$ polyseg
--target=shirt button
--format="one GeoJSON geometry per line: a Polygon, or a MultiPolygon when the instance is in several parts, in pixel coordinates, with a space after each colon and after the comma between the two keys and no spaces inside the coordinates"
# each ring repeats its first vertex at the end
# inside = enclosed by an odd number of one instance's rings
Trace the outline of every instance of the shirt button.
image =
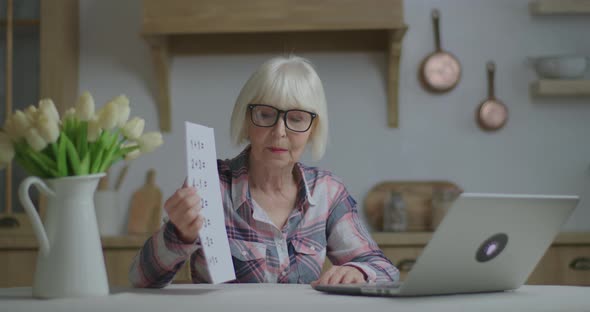
{"type": "Polygon", "coordinates": [[[246,251],[242,251],[242,255],[245,256],[249,253],[246,251]]]}
{"type": "Polygon", "coordinates": [[[286,270],[285,272],[284,270],[281,274],[282,276],[286,276],[287,274],[286,270]]]}
{"type": "Polygon", "coordinates": [[[315,251],[316,248],[314,246],[310,246],[310,249],[313,251],[315,251]]]}

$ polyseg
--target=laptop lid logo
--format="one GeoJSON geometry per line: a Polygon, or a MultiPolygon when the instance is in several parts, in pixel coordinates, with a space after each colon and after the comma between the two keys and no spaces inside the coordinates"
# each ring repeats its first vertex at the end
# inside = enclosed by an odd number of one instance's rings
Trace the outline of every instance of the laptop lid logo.
{"type": "Polygon", "coordinates": [[[502,252],[506,246],[508,241],[508,236],[502,232],[497,234],[493,235],[483,242],[480,246],[476,254],[476,260],[483,263],[491,260],[498,256],[502,252]]]}

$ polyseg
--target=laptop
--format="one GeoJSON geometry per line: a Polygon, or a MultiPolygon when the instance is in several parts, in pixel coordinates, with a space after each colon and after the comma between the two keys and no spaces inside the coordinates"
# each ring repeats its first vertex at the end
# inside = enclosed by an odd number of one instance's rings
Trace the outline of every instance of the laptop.
{"type": "Polygon", "coordinates": [[[561,228],[579,202],[579,196],[522,195],[462,193],[453,204],[403,282],[329,285],[318,285],[313,289],[330,293],[355,295],[392,296],[417,296],[504,291],[516,289],[523,285],[559,232],[561,228]]]}

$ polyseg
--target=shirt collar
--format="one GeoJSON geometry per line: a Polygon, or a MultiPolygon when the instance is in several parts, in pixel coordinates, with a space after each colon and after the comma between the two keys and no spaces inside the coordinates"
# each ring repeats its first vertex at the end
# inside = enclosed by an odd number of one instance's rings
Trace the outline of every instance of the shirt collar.
{"type": "MultiPolygon", "coordinates": [[[[232,186],[231,184],[233,209],[236,210],[244,205],[245,202],[248,202],[249,206],[252,207],[251,196],[249,191],[248,174],[249,155],[251,149],[249,144],[241,153],[230,161],[230,166],[232,174],[232,186]]],[[[311,207],[317,204],[312,198],[308,181],[305,174],[305,166],[298,162],[295,165],[295,171],[296,169],[302,181],[298,190],[298,197],[296,200],[296,205],[299,206],[300,199],[303,194],[303,198],[311,207]],[[304,187],[300,187],[302,183],[304,187]]],[[[308,205],[301,205],[305,208],[308,205]]]]}

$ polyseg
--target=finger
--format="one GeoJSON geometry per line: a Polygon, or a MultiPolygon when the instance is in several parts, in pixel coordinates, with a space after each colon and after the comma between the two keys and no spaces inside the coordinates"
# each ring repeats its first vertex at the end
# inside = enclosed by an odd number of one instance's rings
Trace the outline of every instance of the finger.
{"type": "Polygon", "coordinates": [[[323,274],[321,275],[319,281],[318,279],[318,284],[328,284],[328,282],[334,272],[336,267],[333,267],[331,268],[323,274]]]}
{"type": "Polygon", "coordinates": [[[195,208],[200,208],[201,206],[201,197],[196,194],[189,194],[189,195],[185,197],[177,203],[177,205],[176,209],[182,214],[183,214],[187,213],[190,209],[195,208]]]}
{"type": "Polygon", "coordinates": [[[332,285],[337,284],[338,284],[341,282],[342,278],[346,273],[347,272],[347,268],[340,267],[339,269],[335,271],[328,281],[328,284],[332,285]]]}
{"type": "Polygon", "coordinates": [[[172,207],[168,207],[167,211],[169,215],[170,220],[178,227],[184,227],[195,219],[200,209],[196,210],[198,211],[191,212],[191,209],[200,208],[200,198],[196,195],[191,195],[180,200],[176,205],[172,207]]]}
{"type": "Polygon", "coordinates": [[[179,203],[181,201],[188,196],[193,195],[191,194],[196,194],[196,189],[192,188],[183,188],[177,190],[165,203],[164,207],[166,211],[170,214],[179,203]]]}
{"type": "Polygon", "coordinates": [[[185,227],[189,227],[200,217],[202,217],[201,212],[202,209],[198,206],[195,206],[191,208],[180,218],[187,221],[182,223],[185,225],[185,227]]]}
{"type": "Polygon", "coordinates": [[[200,214],[199,214],[195,220],[190,224],[189,224],[187,228],[189,233],[199,233],[204,223],[204,216],[200,214]]]}
{"type": "Polygon", "coordinates": [[[354,274],[348,273],[346,273],[342,278],[341,280],[342,284],[349,284],[354,283],[355,278],[354,274]]]}
{"type": "Polygon", "coordinates": [[[184,188],[189,186],[188,183],[188,177],[186,177],[183,183],[182,187],[184,188]]]}
{"type": "Polygon", "coordinates": [[[361,272],[349,271],[343,276],[343,277],[341,281],[344,284],[360,283],[362,280],[362,274],[359,273],[361,272]]]}
{"type": "Polygon", "coordinates": [[[197,218],[181,231],[183,237],[185,242],[193,245],[199,236],[199,232],[203,224],[204,217],[200,214],[197,218]]]}
{"type": "Polygon", "coordinates": [[[200,199],[196,197],[191,197],[180,205],[184,206],[177,209],[178,213],[174,216],[176,221],[184,228],[188,227],[191,223],[195,221],[200,214],[201,210],[199,203],[200,199]]]}

